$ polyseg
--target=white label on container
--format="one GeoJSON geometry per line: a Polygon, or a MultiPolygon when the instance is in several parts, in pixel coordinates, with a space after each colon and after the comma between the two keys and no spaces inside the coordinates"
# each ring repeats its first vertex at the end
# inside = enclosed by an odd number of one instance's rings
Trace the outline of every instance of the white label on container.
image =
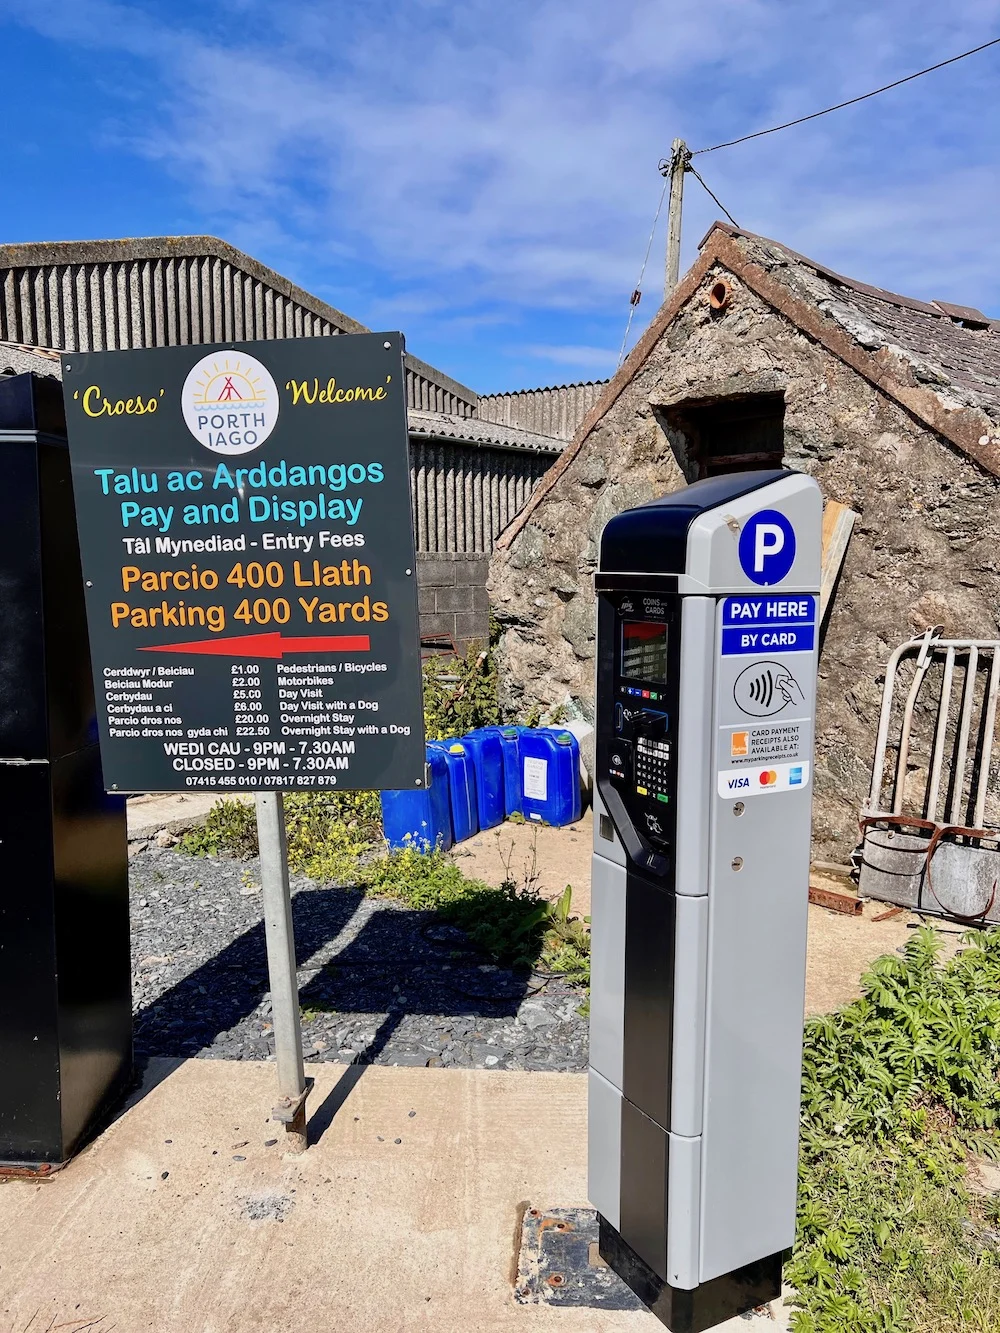
{"type": "Polygon", "coordinates": [[[540,758],[525,757],[523,763],[523,793],[525,797],[536,800],[545,801],[547,797],[547,773],[548,761],[540,758]]]}

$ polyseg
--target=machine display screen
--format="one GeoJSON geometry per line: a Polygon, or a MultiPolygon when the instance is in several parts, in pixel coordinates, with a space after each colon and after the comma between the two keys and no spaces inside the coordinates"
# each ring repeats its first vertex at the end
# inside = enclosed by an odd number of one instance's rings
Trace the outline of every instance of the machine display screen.
{"type": "Polygon", "coordinates": [[[622,626],[622,652],[621,675],[626,678],[650,682],[667,683],[667,624],[645,621],[623,621],[622,626]]]}

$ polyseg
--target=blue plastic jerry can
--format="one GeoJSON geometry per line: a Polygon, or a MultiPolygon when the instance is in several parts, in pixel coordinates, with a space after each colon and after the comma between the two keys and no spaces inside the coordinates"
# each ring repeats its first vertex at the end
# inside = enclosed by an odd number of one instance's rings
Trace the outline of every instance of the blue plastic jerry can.
{"type": "Polygon", "coordinates": [[[396,849],[412,846],[424,851],[436,848],[447,851],[454,843],[450,806],[448,765],[443,755],[429,744],[426,751],[427,785],[423,790],[386,791],[381,792],[384,835],[391,848],[396,849]]]}
{"type": "Polygon", "coordinates": [[[572,733],[554,728],[520,728],[519,753],[523,813],[526,819],[561,827],[580,819],[582,806],[579,773],[579,742],[572,733]]]}
{"type": "Polygon", "coordinates": [[[478,729],[469,735],[486,734],[498,736],[501,744],[503,757],[504,789],[504,809],[506,817],[516,813],[522,813],[521,782],[519,751],[519,735],[524,728],[517,726],[499,726],[495,725],[478,729]]]}
{"type": "Polygon", "coordinates": [[[462,738],[462,742],[471,752],[475,768],[477,795],[477,811],[480,831],[502,824],[505,817],[505,781],[503,743],[495,728],[481,728],[468,733],[462,738]]]}
{"type": "Polygon", "coordinates": [[[443,755],[446,765],[453,837],[456,843],[475,835],[479,830],[475,766],[470,749],[456,739],[431,742],[428,747],[443,755]]]}

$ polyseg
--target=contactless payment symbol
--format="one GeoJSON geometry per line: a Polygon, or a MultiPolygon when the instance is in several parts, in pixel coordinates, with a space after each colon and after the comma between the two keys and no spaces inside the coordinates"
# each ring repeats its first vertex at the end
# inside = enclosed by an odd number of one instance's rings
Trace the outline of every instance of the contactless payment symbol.
{"type": "Polygon", "coordinates": [[[278,390],[272,376],[260,361],[244,353],[224,353],[215,352],[199,360],[186,377],[181,394],[182,413],[188,429],[203,446],[214,452],[225,455],[239,455],[252,451],[264,443],[276,425],[279,408],[278,390]]]}
{"type": "Polygon", "coordinates": [[[758,717],[768,717],[777,714],[789,705],[802,705],[805,697],[801,687],[790,671],[778,661],[759,661],[751,664],[741,672],[734,683],[733,691],[734,701],[743,713],[758,717]]]}
{"type": "Polygon", "coordinates": [[[768,586],[778,583],[787,576],[795,560],[796,542],[793,527],[785,515],[775,510],[762,510],[746,521],[740,535],[738,553],[741,567],[745,575],[758,585],[768,586]]]}

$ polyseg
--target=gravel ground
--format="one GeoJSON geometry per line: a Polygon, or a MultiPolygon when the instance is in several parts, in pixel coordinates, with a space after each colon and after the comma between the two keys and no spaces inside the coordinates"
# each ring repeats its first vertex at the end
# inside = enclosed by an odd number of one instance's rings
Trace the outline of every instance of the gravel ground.
{"type": "MultiPolygon", "coordinates": [[[[518,975],[483,961],[461,932],[428,913],[416,912],[392,901],[365,897],[358,892],[297,878],[292,884],[304,1051],[307,1060],[579,1072],[587,1067],[587,1020],[579,1015],[581,992],[555,979],[518,975]]],[[[150,846],[130,859],[135,1054],[265,1060],[273,1058],[258,863],[190,856],[150,846]]]]}

